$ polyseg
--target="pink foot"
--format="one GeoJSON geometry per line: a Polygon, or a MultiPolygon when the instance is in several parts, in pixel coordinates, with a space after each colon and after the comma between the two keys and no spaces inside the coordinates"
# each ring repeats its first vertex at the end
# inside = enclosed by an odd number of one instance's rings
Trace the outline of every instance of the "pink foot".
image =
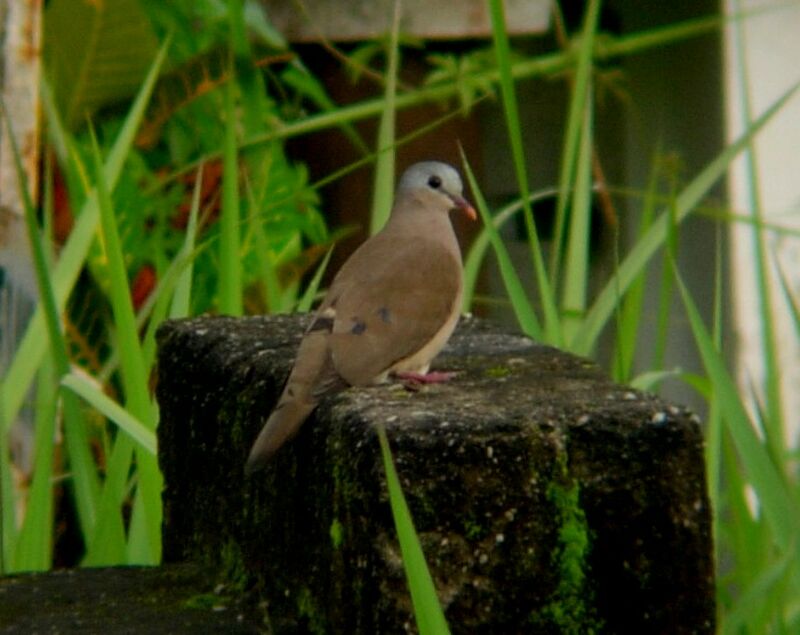
{"type": "Polygon", "coordinates": [[[400,372],[394,373],[394,377],[401,380],[408,389],[413,390],[418,390],[422,385],[427,384],[444,383],[454,378],[458,373],[454,372],[432,371],[425,374],[413,372],[400,372]]]}

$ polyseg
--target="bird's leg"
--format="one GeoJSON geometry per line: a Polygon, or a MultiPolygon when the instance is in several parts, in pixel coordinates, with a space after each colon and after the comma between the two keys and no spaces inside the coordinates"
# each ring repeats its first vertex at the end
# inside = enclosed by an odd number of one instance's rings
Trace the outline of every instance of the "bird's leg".
{"type": "Polygon", "coordinates": [[[456,372],[436,371],[430,371],[427,373],[419,373],[407,371],[408,372],[397,372],[395,375],[398,379],[414,381],[420,383],[441,383],[446,382],[454,378],[457,374],[456,372]]]}
{"type": "Polygon", "coordinates": [[[420,373],[408,371],[400,371],[393,374],[394,377],[402,381],[406,388],[410,390],[418,390],[422,385],[427,384],[443,383],[448,381],[455,377],[458,373],[454,372],[436,371],[431,371],[427,373],[420,373]]]}

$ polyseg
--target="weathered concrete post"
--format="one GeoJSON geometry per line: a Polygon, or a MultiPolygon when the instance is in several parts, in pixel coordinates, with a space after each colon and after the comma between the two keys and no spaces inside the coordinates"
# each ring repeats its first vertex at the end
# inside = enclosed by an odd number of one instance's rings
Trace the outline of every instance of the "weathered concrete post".
{"type": "Polygon", "coordinates": [[[683,409],[610,382],[593,364],[471,319],[463,322],[437,366],[463,371],[456,380],[410,393],[395,385],[350,390],[324,401],[291,444],[282,450],[265,472],[248,481],[242,471],[249,447],[280,391],[302,329],[300,318],[204,318],[166,323],[159,331],[160,462],[165,476],[164,559],[212,563],[244,585],[254,586],[266,605],[266,617],[275,633],[402,633],[415,628],[387,496],[374,423],[385,424],[407,499],[453,633],[712,633],[714,629],[713,565],[701,435],[697,420],[683,409]]]}

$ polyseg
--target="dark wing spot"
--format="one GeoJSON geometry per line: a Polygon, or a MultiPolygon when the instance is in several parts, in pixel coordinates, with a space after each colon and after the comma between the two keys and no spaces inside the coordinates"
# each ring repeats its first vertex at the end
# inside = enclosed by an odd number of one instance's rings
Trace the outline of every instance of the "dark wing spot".
{"type": "Polygon", "coordinates": [[[309,329],[309,332],[324,330],[331,332],[333,328],[334,318],[322,315],[314,321],[309,329]]]}
{"type": "Polygon", "coordinates": [[[363,333],[366,329],[366,323],[360,320],[356,317],[353,318],[354,323],[351,329],[351,334],[359,335],[363,333]]]}
{"type": "Polygon", "coordinates": [[[384,323],[390,324],[392,320],[391,319],[391,313],[387,307],[380,307],[377,312],[380,317],[384,323]]]}

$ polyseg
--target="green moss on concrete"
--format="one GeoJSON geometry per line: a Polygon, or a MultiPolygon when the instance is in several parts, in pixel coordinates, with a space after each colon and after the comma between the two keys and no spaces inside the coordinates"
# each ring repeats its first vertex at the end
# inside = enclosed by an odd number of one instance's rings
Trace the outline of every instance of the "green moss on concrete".
{"type": "Polygon", "coordinates": [[[328,457],[332,460],[329,464],[330,477],[332,481],[331,506],[331,519],[328,530],[331,543],[330,568],[337,573],[331,582],[327,596],[322,600],[329,604],[322,607],[322,613],[313,616],[314,599],[309,589],[308,596],[302,600],[309,620],[314,619],[313,625],[321,633],[335,631],[334,625],[347,622],[353,607],[363,606],[365,591],[362,585],[364,578],[358,575],[343,575],[342,572],[349,571],[353,551],[359,551],[363,538],[363,527],[359,525],[360,515],[357,510],[360,508],[363,491],[358,481],[357,468],[351,462],[351,454],[347,452],[329,452],[328,457]]]}
{"type": "MultiPolygon", "coordinates": [[[[348,501],[353,499],[358,494],[357,485],[353,478],[348,476],[348,472],[351,471],[351,467],[345,464],[339,463],[334,463],[331,471],[334,487],[334,515],[338,510],[338,506],[340,502],[344,502],[346,507],[348,501]]],[[[337,453],[338,459],[344,462],[348,455],[345,453],[337,453]]]]}
{"type": "Polygon", "coordinates": [[[512,372],[512,370],[505,366],[494,366],[483,371],[484,376],[492,378],[501,378],[509,376],[512,372]]]}
{"type": "Polygon", "coordinates": [[[184,607],[201,610],[214,610],[220,607],[227,608],[227,606],[233,599],[229,596],[209,592],[195,595],[187,599],[184,603],[184,607]]]}
{"type": "Polygon", "coordinates": [[[313,635],[325,635],[328,631],[326,627],[326,613],[320,609],[311,591],[307,588],[301,588],[297,594],[296,599],[297,614],[304,620],[305,631],[313,635]]]}
{"type": "Polygon", "coordinates": [[[334,549],[338,549],[342,545],[344,538],[343,534],[344,530],[342,523],[340,522],[338,518],[334,518],[330,526],[329,532],[334,549]]]}
{"type": "Polygon", "coordinates": [[[598,627],[594,618],[593,595],[587,587],[586,558],[590,544],[590,540],[585,515],[580,506],[579,485],[575,482],[565,485],[554,482],[549,487],[548,496],[557,508],[560,525],[558,539],[558,547],[554,554],[554,562],[558,567],[560,577],[555,596],[543,611],[562,633],[589,634],[598,632],[598,627]]]}
{"type": "Polygon", "coordinates": [[[220,559],[219,563],[212,563],[218,566],[224,580],[235,591],[242,592],[246,590],[248,586],[249,576],[248,570],[244,562],[240,547],[234,540],[227,540],[220,551],[220,559]]]}
{"type": "Polygon", "coordinates": [[[533,615],[531,620],[534,625],[546,624],[557,627],[559,632],[568,635],[591,635],[602,631],[602,622],[597,618],[594,606],[594,594],[587,582],[587,558],[591,544],[591,538],[585,514],[581,506],[579,483],[569,475],[566,452],[562,447],[557,456],[556,476],[548,486],[547,497],[554,506],[559,524],[557,545],[552,554],[552,561],[559,573],[559,580],[556,589],[547,605],[533,615]]]}
{"type": "Polygon", "coordinates": [[[436,525],[440,516],[440,511],[438,508],[435,500],[431,498],[432,491],[421,488],[416,491],[412,491],[412,488],[405,488],[410,491],[404,491],[412,516],[417,527],[431,527],[436,525]]]}
{"type": "Polygon", "coordinates": [[[464,536],[471,541],[481,541],[489,532],[489,528],[481,524],[473,515],[468,518],[464,518],[463,524],[464,536]]]}

